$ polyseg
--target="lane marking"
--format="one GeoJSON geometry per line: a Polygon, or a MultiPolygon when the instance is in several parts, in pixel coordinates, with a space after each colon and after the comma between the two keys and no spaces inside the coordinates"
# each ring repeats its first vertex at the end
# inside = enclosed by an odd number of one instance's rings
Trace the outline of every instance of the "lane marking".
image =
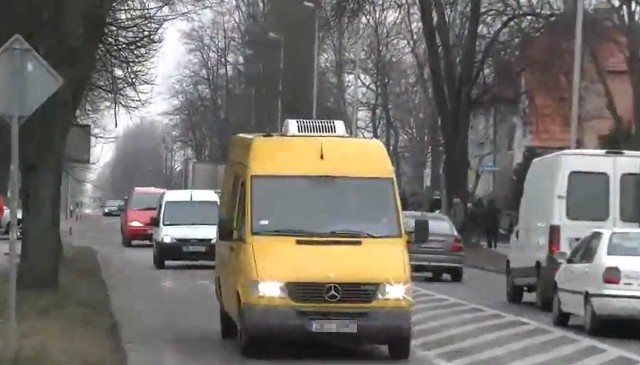
{"type": "Polygon", "coordinates": [[[437,327],[441,325],[468,319],[479,317],[490,316],[496,315],[492,313],[484,313],[473,313],[462,315],[457,316],[436,321],[429,321],[418,325],[413,327],[414,330],[420,330],[432,327],[437,327]]]}
{"type": "Polygon", "coordinates": [[[619,354],[617,354],[609,352],[605,352],[603,353],[597,354],[593,356],[591,356],[578,362],[573,364],[574,365],[600,365],[613,359],[619,356],[619,354]]]}
{"type": "Polygon", "coordinates": [[[576,343],[570,344],[562,346],[551,351],[526,358],[517,362],[517,365],[534,365],[546,361],[553,360],[560,357],[580,350],[589,346],[589,345],[583,342],[578,342],[576,343]]]}
{"type": "Polygon", "coordinates": [[[453,308],[438,310],[430,311],[426,311],[413,316],[413,319],[417,320],[420,319],[430,317],[434,315],[438,315],[448,313],[464,311],[469,309],[470,308],[464,306],[462,307],[453,308]]]}
{"type": "Polygon", "coordinates": [[[479,328],[480,327],[503,323],[507,322],[512,321],[512,319],[506,318],[501,318],[495,320],[487,321],[477,324],[473,324],[459,327],[445,331],[436,333],[431,335],[418,338],[413,341],[418,346],[430,341],[448,337],[454,335],[479,328]]]}
{"type": "MultiPolygon", "coordinates": [[[[413,290],[449,299],[451,301],[465,304],[472,308],[480,309],[484,311],[502,315],[508,318],[519,320],[523,322],[548,329],[552,332],[561,334],[571,338],[617,354],[615,357],[621,355],[640,362],[640,355],[631,352],[593,339],[584,335],[575,334],[566,330],[532,320],[522,316],[518,316],[503,312],[481,305],[462,300],[446,295],[430,291],[416,286],[413,290]]],[[[583,365],[588,365],[592,363],[584,363],[583,365]]]]}
{"type": "MultiPolygon", "coordinates": [[[[429,303],[421,304],[414,306],[414,310],[419,310],[431,308],[436,307],[440,307],[448,305],[452,305],[452,303],[442,302],[438,302],[436,303],[429,303]]],[[[457,303],[453,303],[453,304],[457,304],[456,308],[464,304],[457,303]]],[[[433,311],[431,312],[436,312],[434,311],[433,311]]]]}
{"type": "Polygon", "coordinates": [[[487,359],[503,353],[531,346],[534,346],[551,339],[561,337],[562,335],[558,333],[549,333],[534,336],[527,339],[512,343],[505,344],[504,346],[498,346],[486,351],[484,351],[464,357],[452,362],[452,364],[459,365],[464,365],[476,362],[480,360],[487,359]]]}
{"type": "Polygon", "coordinates": [[[514,335],[519,333],[524,332],[537,328],[537,327],[528,324],[524,326],[515,327],[487,334],[484,334],[480,337],[473,338],[465,341],[457,342],[453,344],[438,348],[438,349],[431,351],[433,354],[438,355],[461,347],[465,347],[474,345],[481,344],[486,341],[490,341],[499,337],[507,335],[514,335]]]}

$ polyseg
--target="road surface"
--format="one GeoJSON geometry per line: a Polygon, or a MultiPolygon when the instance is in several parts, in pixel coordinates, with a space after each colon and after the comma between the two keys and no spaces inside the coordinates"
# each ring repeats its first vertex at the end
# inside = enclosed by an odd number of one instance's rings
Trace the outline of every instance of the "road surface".
{"type": "MultiPolygon", "coordinates": [[[[285,344],[272,348],[262,360],[246,360],[241,357],[236,342],[221,341],[219,334],[218,310],[213,291],[211,266],[168,263],[167,270],[157,271],[152,264],[152,252],[149,246],[125,248],[120,245],[118,218],[86,217],[83,222],[76,223],[73,243],[90,245],[100,251],[100,260],[129,360],[130,365],[147,364],[169,365],[186,364],[247,364],[268,361],[286,361],[293,364],[336,363],[375,363],[387,358],[385,348],[342,349],[328,346],[285,344]]],[[[506,304],[504,297],[504,276],[467,268],[463,283],[419,281],[415,283],[416,310],[414,316],[414,355],[408,364],[434,364],[525,365],[540,364],[563,365],[579,364],[606,365],[640,364],[640,332],[638,328],[616,327],[616,334],[602,338],[589,338],[583,334],[578,319],[567,331],[551,327],[549,314],[537,311],[532,304],[533,297],[526,297],[529,302],[519,306],[506,304]]]]}

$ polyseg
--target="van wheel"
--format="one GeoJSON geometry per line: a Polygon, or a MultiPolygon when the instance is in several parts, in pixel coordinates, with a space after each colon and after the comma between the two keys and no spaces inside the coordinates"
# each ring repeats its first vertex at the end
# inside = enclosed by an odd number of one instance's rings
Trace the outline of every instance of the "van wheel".
{"type": "Polygon", "coordinates": [[[513,281],[513,277],[510,269],[507,267],[506,284],[506,297],[508,303],[517,304],[521,304],[523,299],[524,289],[523,287],[516,286],[513,281]]]}
{"type": "Polygon", "coordinates": [[[564,327],[568,325],[570,318],[570,314],[562,311],[561,304],[557,288],[554,292],[553,304],[552,315],[552,322],[555,326],[564,327]]]}
{"type": "Polygon", "coordinates": [[[220,323],[220,327],[221,335],[222,339],[233,339],[238,337],[238,329],[235,323],[228,313],[221,307],[219,309],[220,323]]]}
{"type": "Polygon", "coordinates": [[[153,257],[153,262],[156,269],[161,270],[165,268],[165,262],[159,255],[154,248],[153,257]]]}
{"type": "Polygon", "coordinates": [[[452,282],[461,282],[463,278],[463,268],[458,268],[453,271],[450,274],[452,282]]]}
{"type": "Polygon", "coordinates": [[[388,350],[389,356],[391,360],[405,360],[409,359],[411,351],[411,337],[401,337],[403,338],[394,339],[388,343],[388,350]]]}
{"type": "Polygon", "coordinates": [[[443,274],[442,272],[433,272],[431,275],[431,279],[434,281],[440,281],[442,280],[443,274]]]}
{"type": "Polygon", "coordinates": [[[542,277],[540,270],[539,269],[536,278],[536,290],[535,294],[536,300],[536,307],[542,311],[546,312],[550,312],[552,309],[553,297],[549,298],[550,297],[545,296],[546,288],[545,283],[542,277]]]}
{"type": "Polygon", "coordinates": [[[599,334],[601,330],[601,321],[598,317],[594,310],[589,298],[586,298],[584,306],[584,328],[585,332],[589,335],[594,336],[599,334]]]}

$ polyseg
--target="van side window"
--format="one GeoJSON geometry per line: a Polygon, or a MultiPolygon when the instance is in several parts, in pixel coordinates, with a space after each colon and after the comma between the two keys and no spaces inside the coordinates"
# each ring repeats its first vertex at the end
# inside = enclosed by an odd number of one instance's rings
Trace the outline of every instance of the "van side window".
{"type": "Polygon", "coordinates": [[[620,176],[620,185],[618,198],[620,203],[620,220],[624,222],[633,223],[640,223],[640,206],[638,203],[640,196],[640,174],[625,173],[620,176]]]}
{"type": "Polygon", "coordinates": [[[607,221],[609,217],[610,197],[609,177],[607,173],[591,172],[580,172],[574,171],[569,174],[568,182],[567,186],[566,211],[567,218],[574,221],[583,221],[600,222],[607,221]]]}
{"type": "Polygon", "coordinates": [[[219,239],[224,241],[233,240],[233,225],[236,212],[238,187],[239,177],[234,175],[230,193],[226,196],[222,198],[221,214],[219,216],[219,239]]]}
{"type": "Polygon", "coordinates": [[[245,227],[245,218],[246,206],[245,195],[246,197],[245,190],[245,183],[243,182],[239,184],[239,197],[237,202],[235,219],[237,232],[233,237],[238,240],[244,241],[245,237],[244,229],[245,227]]]}

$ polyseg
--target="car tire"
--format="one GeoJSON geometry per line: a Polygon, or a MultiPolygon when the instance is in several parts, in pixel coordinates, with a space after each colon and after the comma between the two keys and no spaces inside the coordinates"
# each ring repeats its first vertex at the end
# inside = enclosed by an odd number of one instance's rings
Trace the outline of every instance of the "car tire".
{"type": "Polygon", "coordinates": [[[234,321],[228,313],[220,306],[219,312],[220,320],[220,325],[221,337],[223,340],[230,339],[234,339],[238,337],[238,328],[234,321]]]}
{"type": "Polygon", "coordinates": [[[599,334],[601,330],[602,324],[600,319],[594,310],[590,299],[587,297],[585,301],[584,308],[584,329],[587,334],[591,336],[595,336],[599,334]]]}
{"type": "Polygon", "coordinates": [[[462,282],[463,278],[463,272],[464,274],[463,268],[458,268],[456,269],[450,273],[452,283],[453,282],[462,282]]]}
{"type": "Polygon", "coordinates": [[[554,292],[554,295],[552,309],[552,321],[553,325],[560,327],[567,327],[569,323],[571,315],[568,313],[562,311],[562,308],[559,295],[557,288],[554,292]]]}
{"type": "Polygon", "coordinates": [[[411,338],[408,336],[392,340],[387,344],[389,356],[391,360],[405,360],[409,359],[411,352],[411,338]]]}
{"type": "Polygon", "coordinates": [[[535,299],[536,307],[540,310],[544,312],[551,312],[553,303],[553,297],[549,298],[545,296],[546,289],[544,280],[543,279],[542,274],[539,269],[536,278],[536,284],[535,299]]]}
{"type": "Polygon", "coordinates": [[[249,359],[253,359],[258,357],[258,352],[261,347],[258,339],[251,335],[247,334],[245,330],[241,320],[238,330],[238,337],[240,344],[240,352],[242,356],[249,359]]]}
{"type": "Polygon", "coordinates": [[[435,272],[431,273],[431,280],[436,281],[441,281],[443,276],[443,273],[441,272],[435,272]]]}
{"type": "Polygon", "coordinates": [[[153,262],[156,269],[161,270],[165,268],[165,261],[156,251],[154,247],[153,258],[153,262]]]}
{"type": "Polygon", "coordinates": [[[524,287],[516,286],[513,281],[513,277],[510,269],[507,267],[506,282],[506,298],[508,303],[517,304],[521,304],[523,299],[524,291],[524,287]]]}
{"type": "Polygon", "coordinates": [[[123,234],[122,236],[122,246],[125,247],[131,247],[132,245],[132,241],[124,236],[123,234]]]}

